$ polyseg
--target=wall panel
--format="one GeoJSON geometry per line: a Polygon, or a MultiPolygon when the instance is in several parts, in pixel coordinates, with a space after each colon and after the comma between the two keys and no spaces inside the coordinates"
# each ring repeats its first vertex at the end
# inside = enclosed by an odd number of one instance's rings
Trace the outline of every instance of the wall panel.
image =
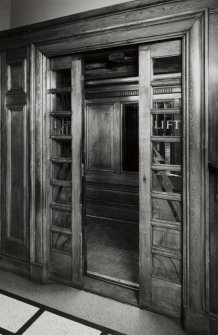
{"type": "Polygon", "coordinates": [[[29,196],[29,190],[28,186],[29,180],[28,176],[29,170],[29,154],[28,131],[28,123],[27,90],[28,85],[27,78],[27,57],[28,59],[27,49],[21,49],[6,53],[6,56],[2,65],[2,89],[4,105],[2,112],[2,135],[3,139],[2,154],[2,168],[4,172],[2,179],[2,197],[3,201],[2,206],[2,238],[3,252],[21,259],[27,260],[29,252],[28,247],[28,230],[29,206],[28,202],[29,196]]]}

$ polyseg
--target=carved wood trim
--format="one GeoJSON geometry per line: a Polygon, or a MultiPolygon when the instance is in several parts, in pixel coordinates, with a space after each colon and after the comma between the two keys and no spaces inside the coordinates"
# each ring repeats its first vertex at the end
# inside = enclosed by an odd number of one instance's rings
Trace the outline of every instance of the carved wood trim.
{"type": "MultiPolygon", "coordinates": [[[[209,250],[208,241],[208,174],[207,163],[208,135],[207,80],[207,65],[204,56],[208,52],[207,39],[207,10],[203,15],[196,21],[188,32],[184,44],[184,49],[186,52],[184,58],[186,76],[185,83],[186,90],[185,96],[186,106],[184,106],[184,136],[185,140],[184,149],[184,153],[186,152],[184,171],[184,186],[188,197],[183,199],[184,206],[183,253],[183,304],[190,315],[195,311],[199,318],[202,313],[206,313],[208,309],[208,286],[207,282],[208,274],[208,254],[209,250]]],[[[191,318],[185,314],[185,325],[188,329],[191,328],[191,318]]],[[[200,321],[204,324],[204,318],[200,321]]]]}
{"type": "Polygon", "coordinates": [[[6,184],[7,185],[6,192],[6,205],[7,203],[6,210],[6,239],[19,244],[26,246],[27,244],[27,219],[26,215],[27,211],[28,187],[27,174],[27,153],[28,151],[26,147],[27,141],[27,110],[25,106],[21,105],[22,106],[13,106],[13,109],[7,109],[6,111],[7,135],[6,133],[7,151],[7,161],[6,184]],[[23,169],[24,182],[23,186],[24,192],[23,211],[24,215],[23,229],[24,228],[23,232],[23,237],[19,238],[11,235],[11,196],[13,192],[11,182],[11,140],[12,136],[11,127],[11,116],[13,112],[17,112],[25,114],[24,115],[23,127],[24,133],[24,137],[23,142],[24,146],[22,150],[24,154],[24,171],[23,169]]]}
{"type": "Polygon", "coordinates": [[[49,133],[48,129],[49,121],[49,115],[47,112],[47,93],[47,62],[46,57],[42,55],[40,51],[32,45],[31,48],[31,98],[30,121],[30,178],[31,187],[30,202],[30,275],[32,279],[36,279],[46,283],[49,276],[49,255],[50,249],[49,244],[50,236],[48,220],[49,206],[48,191],[50,179],[49,176],[48,155],[49,149],[49,133]]]}

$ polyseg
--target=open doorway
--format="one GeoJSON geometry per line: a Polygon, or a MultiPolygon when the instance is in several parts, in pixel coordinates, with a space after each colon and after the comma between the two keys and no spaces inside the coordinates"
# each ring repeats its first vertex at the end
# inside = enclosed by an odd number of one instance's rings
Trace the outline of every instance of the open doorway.
{"type": "Polygon", "coordinates": [[[85,59],[85,98],[86,102],[85,113],[85,152],[84,156],[85,164],[84,228],[85,246],[85,275],[132,288],[137,290],[139,281],[139,188],[138,184],[139,158],[139,139],[138,86],[138,48],[133,47],[122,49],[105,51],[87,55],[85,59]]]}

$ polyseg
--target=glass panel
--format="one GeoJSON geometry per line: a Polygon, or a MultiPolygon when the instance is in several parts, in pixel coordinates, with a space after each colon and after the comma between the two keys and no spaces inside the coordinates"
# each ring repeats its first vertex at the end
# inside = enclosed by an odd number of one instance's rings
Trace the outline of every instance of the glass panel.
{"type": "Polygon", "coordinates": [[[55,203],[67,205],[71,205],[72,193],[71,188],[65,187],[59,186],[61,187],[53,187],[53,200],[55,203]]]}
{"type": "Polygon", "coordinates": [[[162,74],[166,74],[179,73],[182,71],[182,60],[181,56],[170,56],[172,57],[167,57],[157,58],[153,59],[153,63],[154,75],[162,74]]]}
{"type": "Polygon", "coordinates": [[[181,115],[179,114],[173,114],[175,115],[169,114],[154,114],[153,117],[153,128],[152,126],[153,132],[153,136],[180,136],[182,132],[181,129],[181,115]]]}
{"type": "Polygon", "coordinates": [[[176,259],[172,257],[168,257],[160,255],[153,255],[152,257],[153,273],[155,276],[166,279],[167,280],[175,282],[181,282],[181,273],[182,275],[181,266],[181,260],[176,259]]]}
{"type": "Polygon", "coordinates": [[[153,103],[153,108],[156,109],[168,109],[177,108],[181,108],[181,99],[165,99],[163,100],[154,100],[153,103]]]}
{"type": "Polygon", "coordinates": [[[182,179],[181,172],[169,171],[162,171],[154,170],[152,173],[152,186],[154,191],[164,192],[171,193],[181,193],[182,189],[182,179]]]}
{"type": "Polygon", "coordinates": [[[175,222],[181,222],[181,204],[179,201],[167,200],[163,199],[159,199],[153,198],[152,201],[152,217],[153,219],[170,221],[175,222]]]}
{"type": "Polygon", "coordinates": [[[182,161],[182,147],[180,142],[153,142],[153,164],[163,164],[180,165],[182,161]]]}
{"type": "Polygon", "coordinates": [[[61,142],[60,151],[60,157],[71,158],[72,156],[72,147],[71,140],[67,141],[61,142]]]}
{"type": "Polygon", "coordinates": [[[66,211],[54,210],[53,208],[52,213],[52,222],[53,226],[64,228],[71,228],[71,213],[66,211]]]}
{"type": "Polygon", "coordinates": [[[71,69],[66,69],[62,70],[59,70],[55,71],[56,81],[56,88],[62,88],[71,87],[71,69]]]}
{"type": "Polygon", "coordinates": [[[56,180],[71,181],[72,177],[71,164],[67,163],[63,163],[59,164],[53,164],[53,179],[56,180]]]}
{"type": "Polygon", "coordinates": [[[122,171],[128,171],[137,172],[139,167],[139,148],[138,125],[138,104],[129,104],[123,105],[123,109],[122,132],[122,171]]]}
{"type": "Polygon", "coordinates": [[[68,117],[54,118],[55,117],[51,118],[52,124],[52,135],[70,135],[71,133],[71,117],[68,117]]]}
{"type": "Polygon", "coordinates": [[[66,92],[64,93],[57,93],[55,94],[53,103],[54,103],[53,107],[53,111],[70,111],[71,109],[71,93],[66,93],[66,92]]]}

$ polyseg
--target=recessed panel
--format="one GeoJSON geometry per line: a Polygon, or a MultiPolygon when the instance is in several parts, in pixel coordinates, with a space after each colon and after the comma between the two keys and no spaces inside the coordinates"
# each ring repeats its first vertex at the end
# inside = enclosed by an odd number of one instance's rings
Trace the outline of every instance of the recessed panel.
{"type": "Polygon", "coordinates": [[[51,235],[51,245],[52,249],[58,251],[71,254],[72,245],[71,240],[71,235],[62,233],[63,232],[52,232],[51,235]]]}
{"type": "Polygon", "coordinates": [[[88,169],[93,170],[113,170],[113,121],[114,117],[113,116],[114,106],[110,104],[99,103],[94,105],[88,105],[87,112],[87,151],[88,165],[88,169]]]}
{"type": "Polygon", "coordinates": [[[179,230],[169,228],[153,226],[152,232],[152,237],[153,241],[152,242],[153,246],[166,249],[180,251],[181,249],[181,231],[179,230]]]}
{"type": "Polygon", "coordinates": [[[157,198],[153,198],[152,201],[152,218],[157,220],[161,220],[175,222],[181,222],[181,214],[182,216],[181,207],[181,203],[178,201],[162,199],[157,198]]]}
{"type": "Polygon", "coordinates": [[[69,163],[57,163],[53,165],[53,178],[54,180],[71,181],[72,179],[72,171],[71,164],[69,163]]]}
{"type": "Polygon", "coordinates": [[[57,210],[53,209],[52,212],[52,225],[58,227],[62,228],[66,228],[71,229],[71,212],[69,211],[57,210]]]}
{"type": "Polygon", "coordinates": [[[156,254],[152,256],[153,271],[153,275],[157,276],[157,277],[172,281],[173,282],[180,282],[181,280],[181,261],[178,259],[168,256],[156,255],[156,254]]]}
{"type": "Polygon", "coordinates": [[[69,205],[69,206],[71,205],[72,197],[72,191],[70,187],[56,186],[58,187],[53,187],[53,201],[58,204],[69,205]]]}
{"type": "Polygon", "coordinates": [[[154,75],[165,74],[181,73],[182,67],[182,61],[181,56],[169,56],[171,57],[167,57],[155,58],[153,60],[153,67],[154,75]]]}
{"type": "Polygon", "coordinates": [[[10,212],[9,233],[9,237],[14,237],[23,240],[24,238],[24,230],[26,218],[25,217],[24,200],[26,195],[25,188],[25,163],[25,138],[24,119],[25,115],[23,111],[7,111],[12,114],[10,118],[11,126],[11,130],[9,135],[11,143],[10,144],[10,160],[9,158],[10,169],[8,172],[8,174],[10,170],[10,191],[9,191],[11,202],[10,208],[10,212]]]}
{"type": "Polygon", "coordinates": [[[22,62],[15,62],[13,63],[8,65],[8,90],[24,90],[24,75],[25,77],[24,70],[24,63],[22,62]]]}

